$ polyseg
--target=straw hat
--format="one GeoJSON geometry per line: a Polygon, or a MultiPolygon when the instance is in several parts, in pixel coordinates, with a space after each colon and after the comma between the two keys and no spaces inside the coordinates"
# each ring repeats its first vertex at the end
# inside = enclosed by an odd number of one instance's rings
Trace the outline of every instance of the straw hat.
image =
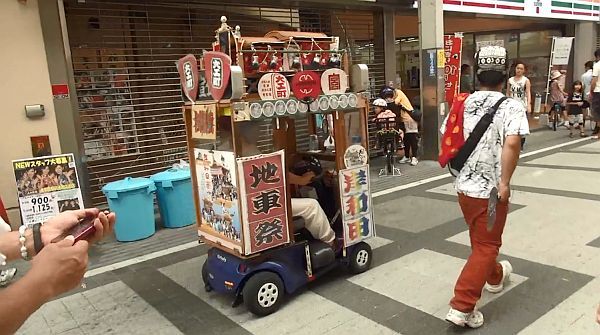
{"type": "Polygon", "coordinates": [[[562,74],[561,72],[557,70],[553,70],[551,73],[551,77],[550,75],[551,80],[553,80],[558,78],[563,75],[562,74]]]}

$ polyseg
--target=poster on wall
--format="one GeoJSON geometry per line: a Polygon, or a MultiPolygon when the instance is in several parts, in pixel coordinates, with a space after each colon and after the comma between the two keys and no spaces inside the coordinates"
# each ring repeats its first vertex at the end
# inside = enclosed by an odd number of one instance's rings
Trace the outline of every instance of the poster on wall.
{"type": "Polygon", "coordinates": [[[191,121],[192,119],[192,138],[199,139],[205,139],[216,140],[216,104],[202,104],[204,105],[194,104],[190,110],[192,114],[191,121]]]}
{"type": "Polygon", "coordinates": [[[74,154],[49,156],[12,161],[17,188],[20,208],[23,224],[30,225],[43,222],[61,212],[84,208],[82,195],[76,169],[74,154]]]}
{"type": "Polygon", "coordinates": [[[220,244],[224,247],[241,253],[241,223],[236,176],[235,156],[233,152],[199,149],[194,149],[194,156],[195,160],[201,222],[198,233],[207,240],[220,244]]]}
{"type": "Polygon", "coordinates": [[[445,66],[444,70],[445,86],[445,98],[448,103],[452,103],[454,96],[460,91],[460,77],[462,46],[462,37],[447,35],[444,38],[444,44],[445,66]]]}
{"type": "Polygon", "coordinates": [[[287,198],[285,174],[284,151],[280,150],[271,154],[261,155],[238,159],[238,169],[241,173],[240,178],[240,185],[244,223],[244,247],[245,254],[252,254],[290,242],[287,211],[287,198]]]}
{"type": "Polygon", "coordinates": [[[375,236],[374,228],[372,204],[369,183],[369,164],[339,171],[339,181],[340,193],[342,200],[343,213],[344,243],[346,247],[357,243],[369,237],[375,236]]]}

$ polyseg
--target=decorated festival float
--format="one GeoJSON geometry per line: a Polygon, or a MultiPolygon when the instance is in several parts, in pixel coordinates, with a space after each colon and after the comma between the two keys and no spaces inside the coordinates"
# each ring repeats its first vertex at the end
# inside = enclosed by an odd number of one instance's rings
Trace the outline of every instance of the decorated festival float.
{"type": "Polygon", "coordinates": [[[234,307],[243,302],[251,313],[262,316],[276,311],[285,295],[293,292],[326,272],[344,265],[353,273],[365,272],[370,266],[372,258],[371,248],[363,240],[375,235],[369,180],[367,119],[368,111],[368,68],[362,64],[350,64],[347,50],[340,48],[339,38],[323,34],[294,31],[273,31],[262,37],[243,37],[239,26],[231,28],[224,16],[211,51],[205,51],[198,61],[192,54],[178,61],[183,92],[188,101],[183,107],[194,190],[199,238],[211,247],[201,271],[206,290],[232,294],[234,307]],[[292,216],[294,199],[318,198],[314,205],[322,208],[336,236],[331,245],[320,241],[307,232],[304,218],[292,216]],[[299,177],[307,182],[294,183],[289,176],[299,177]]]}

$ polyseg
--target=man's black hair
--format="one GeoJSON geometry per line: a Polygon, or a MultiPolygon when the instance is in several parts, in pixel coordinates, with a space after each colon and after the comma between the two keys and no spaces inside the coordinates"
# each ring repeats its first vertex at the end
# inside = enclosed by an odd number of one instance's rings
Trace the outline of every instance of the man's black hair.
{"type": "Polygon", "coordinates": [[[484,71],[476,75],[481,85],[482,86],[488,88],[495,88],[502,84],[506,81],[506,75],[500,72],[496,71],[484,71]]]}
{"type": "Polygon", "coordinates": [[[587,61],[584,66],[585,66],[586,69],[593,69],[594,63],[593,61],[587,61]]]}
{"type": "Polygon", "coordinates": [[[461,68],[461,72],[464,72],[471,67],[469,64],[462,64],[461,68]]]}
{"type": "Polygon", "coordinates": [[[594,54],[596,58],[596,59],[600,59],[600,48],[596,50],[594,54]]]}

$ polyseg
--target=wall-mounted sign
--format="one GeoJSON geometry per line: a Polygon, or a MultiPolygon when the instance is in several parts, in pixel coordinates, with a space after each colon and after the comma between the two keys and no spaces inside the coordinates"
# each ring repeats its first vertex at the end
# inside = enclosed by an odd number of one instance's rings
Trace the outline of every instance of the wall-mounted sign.
{"type": "Polygon", "coordinates": [[[287,79],[284,75],[277,73],[267,73],[260,78],[258,85],[258,91],[259,95],[262,100],[268,100],[285,99],[289,98],[290,94],[290,87],[289,83],[287,79]]]}
{"type": "Polygon", "coordinates": [[[198,73],[198,64],[196,59],[194,55],[189,54],[179,59],[177,63],[177,67],[180,77],[181,85],[183,92],[187,99],[194,103],[198,93],[199,74],[198,73]]]}
{"type": "Polygon", "coordinates": [[[221,52],[209,51],[211,52],[205,52],[203,56],[204,60],[205,74],[206,79],[211,94],[214,99],[218,101],[222,99],[229,84],[231,71],[231,58],[227,55],[221,52]]]}
{"type": "Polygon", "coordinates": [[[69,97],[69,88],[67,84],[54,84],[50,87],[52,88],[52,92],[54,99],[68,99],[69,97]]]}
{"type": "Polygon", "coordinates": [[[192,121],[192,138],[201,139],[216,139],[216,104],[196,104],[192,106],[191,111],[192,115],[191,119],[192,121]]]}
{"type": "Polygon", "coordinates": [[[52,155],[50,143],[48,134],[44,136],[38,136],[30,137],[32,152],[33,157],[39,157],[48,156],[52,155]]]}

